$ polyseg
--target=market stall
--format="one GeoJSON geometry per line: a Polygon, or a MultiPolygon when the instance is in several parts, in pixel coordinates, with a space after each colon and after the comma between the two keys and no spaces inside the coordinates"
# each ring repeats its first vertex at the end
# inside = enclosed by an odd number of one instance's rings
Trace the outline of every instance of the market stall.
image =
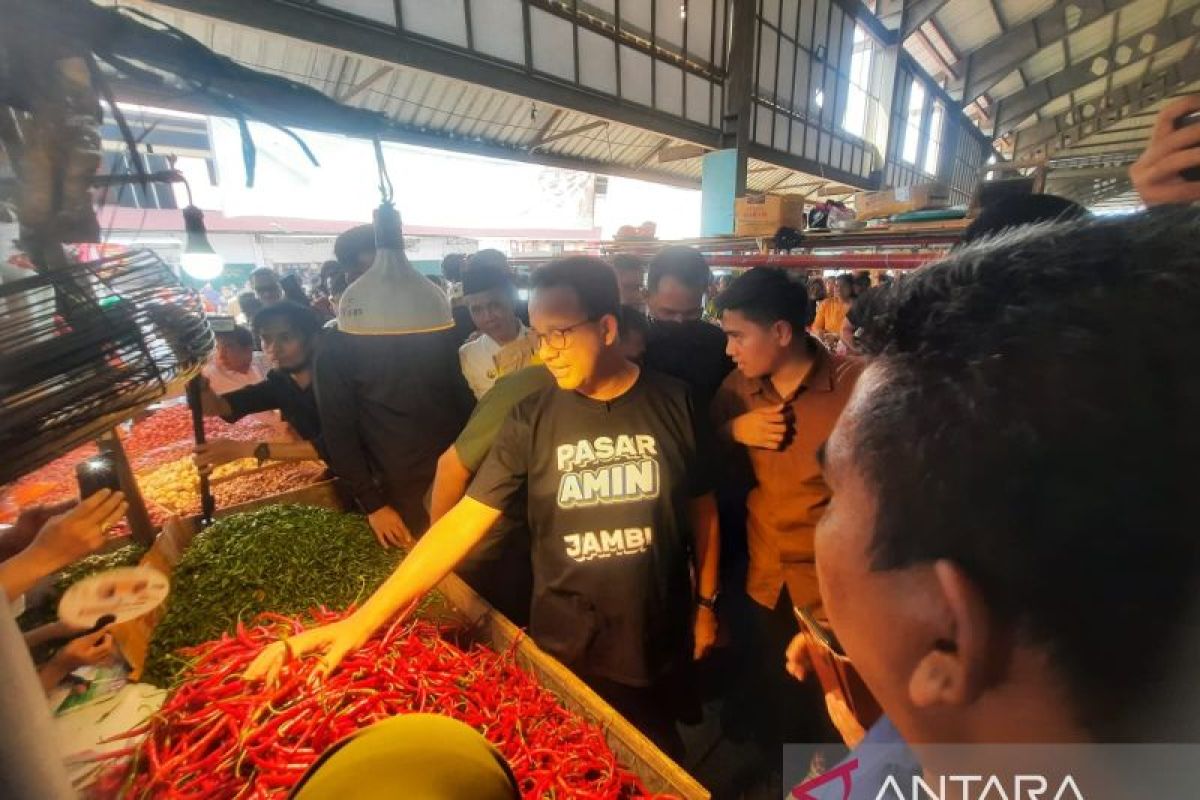
{"type": "MultiPolygon", "coordinates": [[[[26,594],[25,625],[59,620],[70,633],[39,643],[40,655],[110,629],[121,657],[54,676],[43,699],[14,626],[4,619],[5,656],[19,666],[15,689],[0,706],[0,724],[15,726],[45,702],[55,716],[48,734],[5,743],[5,762],[35,764],[16,796],[59,796],[64,773],[76,791],[93,797],[283,797],[306,770],[343,737],[390,715],[424,711],[457,718],[487,737],[508,760],[524,797],[708,797],[704,789],[563,666],[548,656],[453,575],[442,581],[430,600],[400,616],[327,677],[317,677],[315,659],[293,662],[274,687],[242,680],[241,672],[264,647],[304,627],[338,619],[380,585],[404,554],[379,547],[363,516],[344,512],[317,461],[277,465],[244,458],[202,476],[191,463],[193,446],[207,437],[257,441],[275,437],[254,422],[199,421],[199,403],[171,403],[187,386],[194,402],[199,371],[213,351],[213,331],[194,286],[221,267],[205,238],[199,208],[186,207],[190,283],[149,250],[107,250],[92,208],[91,186],[182,179],[175,171],[147,174],[130,139],[131,175],[97,175],[102,86],[90,52],[30,54],[40,80],[13,111],[18,136],[0,140],[24,191],[17,212],[26,273],[0,287],[6,316],[0,326],[3,465],[0,515],[19,522],[22,511],[119,487],[131,501],[129,531],[118,525],[100,555],[76,562],[26,594]],[[83,486],[91,471],[77,467],[107,456],[103,486],[83,486]]],[[[362,334],[421,332],[451,319],[448,300],[401,257],[399,220],[378,145],[382,197],[376,265],[342,296],[362,334]]],[[[359,111],[346,117],[359,134],[377,135],[383,118],[359,111]]],[[[188,62],[228,74],[229,65],[197,48],[188,62]]],[[[307,91],[300,98],[327,113],[342,113],[328,97],[307,91]]],[[[144,51],[142,60],[172,68],[174,55],[144,51]]],[[[282,83],[281,79],[238,73],[229,84],[243,88],[243,79],[282,83]]]]}
{"type": "Polygon", "coordinates": [[[314,690],[308,685],[314,661],[304,662],[271,690],[235,677],[265,645],[310,623],[339,619],[346,605],[372,592],[404,555],[378,548],[362,517],[341,512],[332,484],[325,482],[218,512],[216,522],[204,529],[196,516],[167,526],[147,553],[126,550],[73,570],[76,580],[88,571],[135,560],[172,576],[172,592],[165,605],[148,615],[116,627],[116,636],[131,667],[130,678],[173,688],[134,710],[127,703],[112,702],[126,723],[120,730],[97,725],[94,740],[86,742],[73,730],[72,775],[94,797],[154,796],[170,786],[186,795],[224,798],[246,789],[264,797],[281,796],[328,747],[350,732],[397,713],[431,711],[460,719],[485,734],[511,762],[525,797],[564,796],[635,797],[663,794],[686,798],[707,798],[705,790],[562,665],[552,659],[455,576],[448,576],[411,616],[373,639],[314,690]]]}
{"type": "MultiPolygon", "coordinates": [[[[158,528],[172,515],[191,516],[200,511],[199,474],[191,460],[194,442],[188,406],[177,403],[152,409],[116,429],[144,499],[151,522],[158,528]]],[[[322,462],[269,462],[261,466],[253,458],[237,460],[217,467],[210,478],[219,507],[234,506],[309,485],[322,478],[326,471],[322,462]]],[[[21,507],[33,503],[54,503],[76,497],[75,465],[100,453],[97,445],[88,442],[0,489],[0,523],[12,522],[21,507]]],[[[278,438],[273,429],[251,416],[232,424],[210,416],[204,421],[207,437],[244,441],[260,441],[278,438]]]]}

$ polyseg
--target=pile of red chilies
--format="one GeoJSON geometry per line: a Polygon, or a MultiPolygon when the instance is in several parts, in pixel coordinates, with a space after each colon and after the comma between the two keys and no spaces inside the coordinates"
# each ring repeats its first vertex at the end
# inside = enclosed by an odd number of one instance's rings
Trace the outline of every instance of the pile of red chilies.
{"type": "MultiPolygon", "coordinates": [[[[184,651],[195,663],[188,675],[149,722],[116,738],[144,737],[137,744],[107,755],[122,762],[103,771],[92,788],[95,797],[252,798],[283,797],[324,750],[355,731],[393,715],[415,712],[438,713],[458,719],[482,732],[510,762],[524,798],[629,798],[649,796],[637,776],[618,765],[601,729],[566,710],[554,696],[514,663],[512,652],[502,654],[477,645],[466,651],[443,638],[438,627],[422,620],[399,622],[345,658],[339,668],[323,679],[314,680],[315,658],[289,662],[273,687],[242,681],[240,674],[265,645],[303,629],[300,621],[270,613],[261,615],[252,626],[184,651]]],[[[320,625],[342,618],[342,613],[316,609],[311,615],[320,625]]]]}

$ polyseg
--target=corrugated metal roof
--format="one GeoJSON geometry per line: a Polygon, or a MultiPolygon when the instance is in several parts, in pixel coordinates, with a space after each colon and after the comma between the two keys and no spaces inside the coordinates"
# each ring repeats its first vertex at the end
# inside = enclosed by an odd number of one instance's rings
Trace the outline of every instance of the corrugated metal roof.
{"type": "MultiPolygon", "coordinates": [[[[661,163],[655,156],[662,147],[684,143],[650,131],[443,76],[240,25],[143,0],[122,0],[121,4],[134,6],[176,27],[216,51],[250,67],[307,84],[346,103],[378,112],[417,132],[434,134],[454,140],[502,146],[528,159],[531,150],[550,156],[581,160],[599,172],[613,166],[648,180],[686,181],[699,187],[701,172],[700,156],[661,163]],[[559,139],[554,136],[601,122],[607,123],[559,139]]],[[[759,162],[752,162],[747,186],[756,192],[775,187],[819,185],[823,180],[796,171],[759,162]]],[[[114,5],[118,0],[100,0],[114,5]]]]}
{"type": "MultiPolygon", "coordinates": [[[[960,55],[964,55],[999,35],[1002,29],[995,19],[989,0],[951,0],[936,13],[935,18],[947,41],[960,55]]],[[[923,64],[927,71],[933,72],[929,65],[923,64]]]]}
{"type": "MultiPolygon", "coordinates": [[[[1125,52],[1109,54],[1117,43],[1152,28],[1169,17],[1180,13],[1200,34],[1200,0],[1134,0],[1070,32],[1063,40],[1049,41],[1035,53],[1015,62],[1012,71],[986,90],[987,106],[994,115],[998,104],[1003,114],[1003,99],[1016,94],[1031,84],[1038,84],[1076,65],[1094,62],[1094,78],[1068,87],[1063,93],[1038,103],[1026,119],[1014,121],[1018,131],[1074,110],[1076,121],[1083,119],[1084,107],[1090,106],[1094,115],[1096,101],[1114,88],[1133,83],[1185,57],[1196,44],[1196,37],[1187,37],[1175,43],[1146,39],[1125,52]],[[1194,20],[1185,18],[1189,9],[1197,9],[1194,20]]],[[[1071,3],[1042,0],[951,0],[938,10],[929,22],[963,58],[951,69],[962,79],[970,54],[1000,37],[1019,24],[1053,9],[1068,14],[1071,3]]],[[[1106,146],[1121,150],[1138,150],[1148,134],[1161,101],[1142,113],[1127,117],[1057,153],[1055,157],[1102,152],[1106,146]]],[[[944,68],[913,42],[908,51],[933,75],[944,68]]],[[[1190,88],[1173,92],[1178,94],[1194,90],[1190,88]]]]}

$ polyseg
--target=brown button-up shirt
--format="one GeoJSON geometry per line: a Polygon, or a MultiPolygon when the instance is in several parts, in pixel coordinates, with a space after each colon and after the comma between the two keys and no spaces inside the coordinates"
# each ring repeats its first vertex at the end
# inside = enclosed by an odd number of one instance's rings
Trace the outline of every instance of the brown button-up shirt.
{"type": "Polygon", "coordinates": [[[727,376],[713,402],[712,414],[719,431],[735,417],[756,409],[784,404],[790,407],[793,429],[781,450],[745,447],[756,482],[747,499],[747,530],[749,554],[747,593],[759,604],[774,609],[785,581],[793,604],[803,606],[820,602],[814,558],[814,529],[831,497],[816,457],[817,449],[825,442],[848,399],[861,368],[859,362],[835,358],[814,342],[814,361],[796,391],[786,399],[779,395],[769,378],[748,379],[738,370],[727,376]]]}

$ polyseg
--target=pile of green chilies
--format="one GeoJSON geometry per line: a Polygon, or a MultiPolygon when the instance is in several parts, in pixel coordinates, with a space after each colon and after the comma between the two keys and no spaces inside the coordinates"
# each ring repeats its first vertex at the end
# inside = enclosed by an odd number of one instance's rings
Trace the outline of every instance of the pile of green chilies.
{"type": "MultiPolygon", "coordinates": [[[[356,730],[400,713],[442,713],[472,726],[494,743],[513,768],[523,798],[640,798],[649,796],[638,778],[617,763],[599,727],[569,712],[528,673],[516,667],[512,652],[499,653],[478,645],[466,650],[445,639],[441,630],[427,621],[395,622],[345,658],[337,670],[315,683],[313,672],[320,660],[311,657],[286,663],[275,686],[244,682],[239,675],[265,645],[302,630],[301,621],[266,613],[252,626],[187,651],[195,665],[149,722],[116,738],[141,741],[106,756],[119,763],[102,771],[91,792],[94,797],[267,798],[283,797],[325,750],[356,730]]],[[[343,618],[341,614],[320,609],[309,613],[321,625],[343,618]]]]}
{"type": "Polygon", "coordinates": [[[263,610],[294,615],[319,605],[340,610],[370,595],[395,568],[404,555],[398,550],[380,548],[364,517],[310,506],[276,505],[218,520],[195,537],[172,575],[166,613],[154,629],[143,680],[161,686],[171,686],[188,661],[175,652],[233,631],[239,620],[250,619],[263,610]]]}

